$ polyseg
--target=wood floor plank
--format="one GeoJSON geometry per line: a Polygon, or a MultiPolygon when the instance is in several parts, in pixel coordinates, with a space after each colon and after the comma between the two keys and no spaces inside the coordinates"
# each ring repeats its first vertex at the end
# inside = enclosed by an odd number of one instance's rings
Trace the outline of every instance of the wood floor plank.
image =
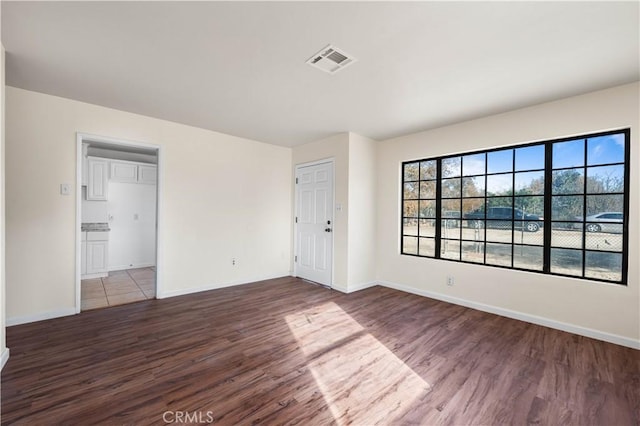
{"type": "Polygon", "coordinates": [[[6,339],[12,355],[2,373],[2,424],[166,424],[177,412],[220,425],[278,424],[305,425],[406,425],[528,424],[537,425],[640,425],[640,352],[634,350],[378,286],[347,295],[290,277],[282,278],[163,300],[149,300],[127,305],[84,312],[80,315],[9,327],[6,339]]]}

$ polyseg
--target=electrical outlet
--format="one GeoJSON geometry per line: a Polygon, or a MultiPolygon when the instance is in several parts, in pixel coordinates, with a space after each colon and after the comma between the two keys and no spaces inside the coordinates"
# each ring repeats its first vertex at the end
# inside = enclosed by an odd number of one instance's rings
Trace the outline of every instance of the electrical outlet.
{"type": "Polygon", "coordinates": [[[234,258],[232,258],[232,265],[235,266],[236,264],[236,259],[234,258]]]}
{"type": "Polygon", "coordinates": [[[452,276],[447,276],[446,279],[446,285],[449,286],[453,286],[454,284],[454,277],[452,276]]]}

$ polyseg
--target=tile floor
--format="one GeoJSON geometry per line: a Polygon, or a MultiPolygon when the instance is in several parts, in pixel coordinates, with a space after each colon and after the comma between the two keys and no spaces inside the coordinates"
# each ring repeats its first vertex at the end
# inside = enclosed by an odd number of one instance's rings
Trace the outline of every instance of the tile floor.
{"type": "Polygon", "coordinates": [[[155,298],[155,267],[143,268],[109,272],[109,276],[105,278],[90,279],[81,281],[81,310],[88,310],[125,304],[143,300],[155,298]]]}

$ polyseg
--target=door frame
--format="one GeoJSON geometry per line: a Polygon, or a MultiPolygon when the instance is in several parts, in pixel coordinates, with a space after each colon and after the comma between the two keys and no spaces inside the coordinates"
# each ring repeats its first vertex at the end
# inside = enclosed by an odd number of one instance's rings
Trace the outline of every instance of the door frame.
{"type": "Polygon", "coordinates": [[[112,145],[151,149],[157,151],[157,171],[156,194],[156,221],[155,244],[156,248],[155,261],[156,266],[155,289],[156,298],[161,298],[163,285],[162,276],[163,269],[161,265],[163,241],[162,234],[162,191],[161,191],[163,180],[163,162],[164,158],[162,150],[162,146],[156,144],[102,136],[80,132],[76,132],[76,198],[75,245],[76,249],[75,258],[75,307],[76,313],[81,313],[81,228],[82,218],[81,214],[82,198],[82,177],[83,155],[82,142],[95,142],[104,143],[112,145]]]}
{"type": "Polygon", "coordinates": [[[335,157],[330,157],[324,159],[308,162],[296,164],[294,167],[293,183],[294,187],[294,214],[292,220],[294,226],[293,231],[293,236],[294,242],[293,246],[294,250],[292,259],[293,263],[293,273],[295,277],[298,277],[298,263],[295,259],[298,254],[298,226],[295,219],[298,215],[298,209],[299,193],[296,181],[299,169],[322,164],[332,164],[332,184],[331,188],[332,208],[331,219],[332,223],[331,242],[331,280],[329,284],[329,288],[332,288],[335,281],[335,214],[336,209],[335,190],[335,157]]]}

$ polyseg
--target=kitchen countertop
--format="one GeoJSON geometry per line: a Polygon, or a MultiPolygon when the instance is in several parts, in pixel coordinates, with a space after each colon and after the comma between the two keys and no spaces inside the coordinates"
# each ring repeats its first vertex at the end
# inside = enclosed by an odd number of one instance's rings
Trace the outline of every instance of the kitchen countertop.
{"type": "Polygon", "coordinates": [[[81,230],[82,232],[86,231],[93,232],[106,232],[110,231],[109,224],[107,223],[82,223],[81,226],[81,230]]]}

